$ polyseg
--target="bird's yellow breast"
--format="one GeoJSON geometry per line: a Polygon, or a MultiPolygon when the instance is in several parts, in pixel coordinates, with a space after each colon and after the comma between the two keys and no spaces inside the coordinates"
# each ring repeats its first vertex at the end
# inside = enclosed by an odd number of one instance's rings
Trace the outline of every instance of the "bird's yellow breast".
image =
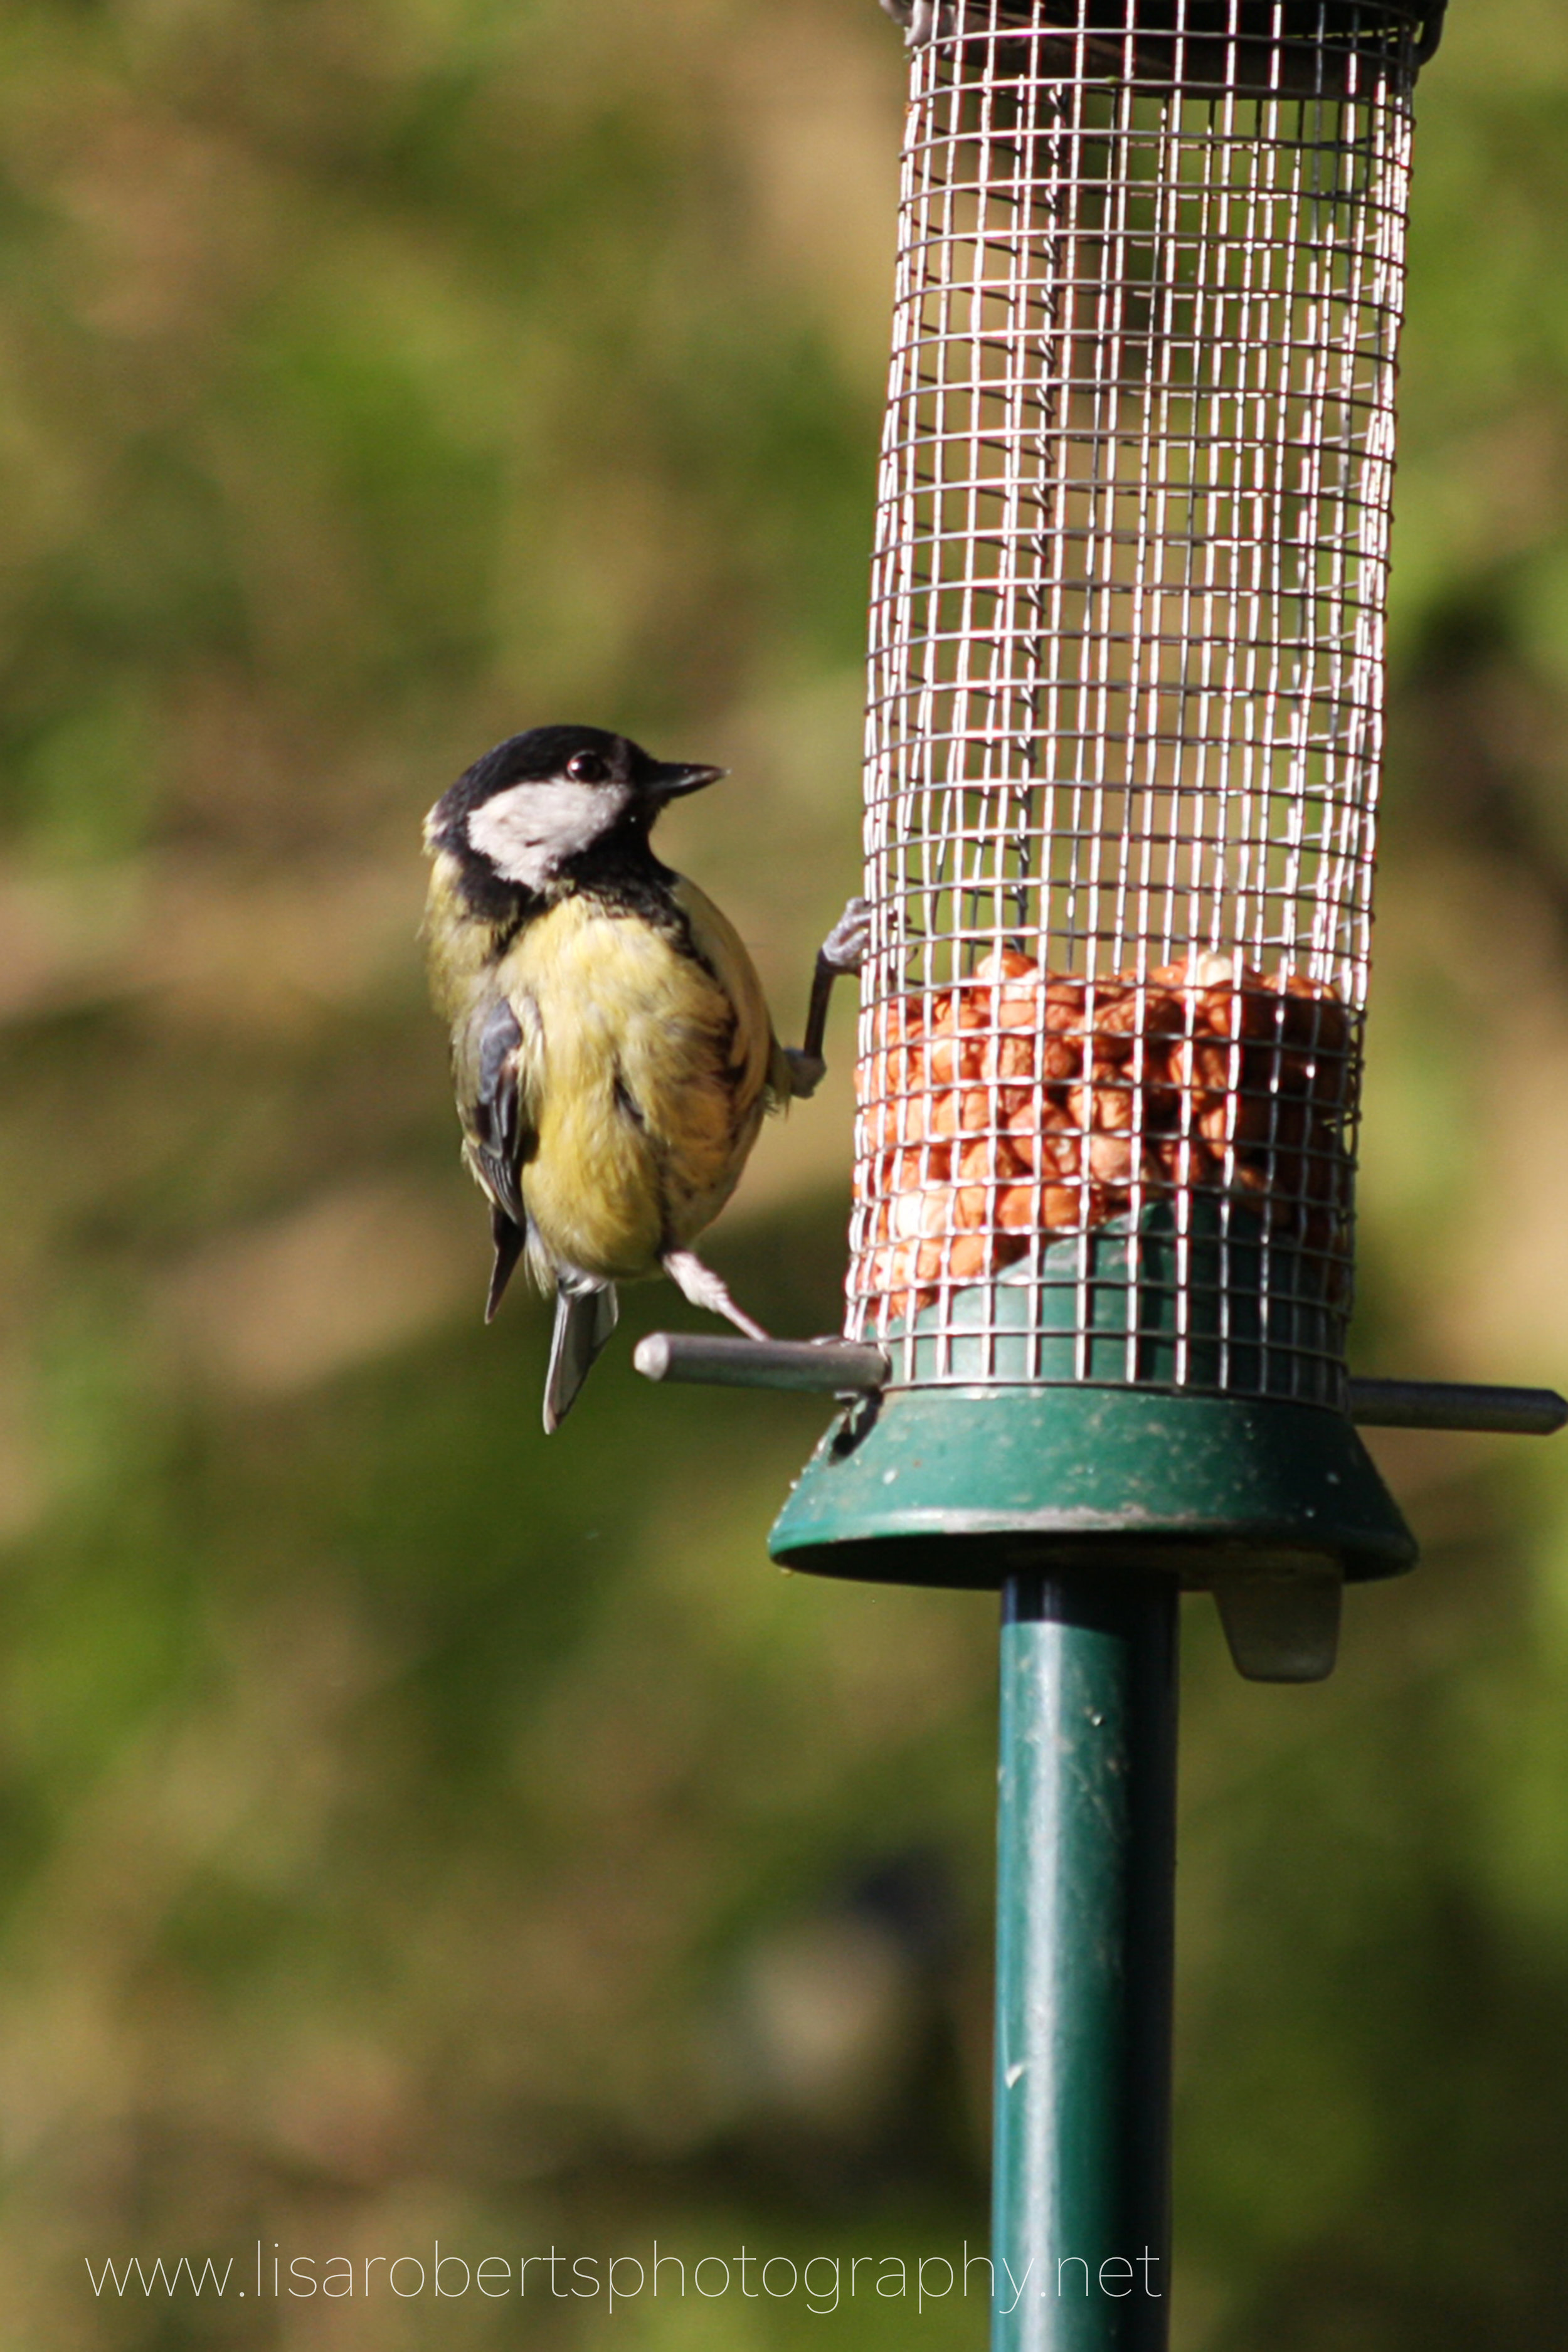
{"type": "Polygon", "coordinates": [[[665,1250],[686,1247],[719,1212],[735,1186],[767,1106],[776,1052],[761,983],[738,936],[700,892],[679,881],[675,899],[689,928],[691,952],[667,929],[579,893],[528,923],[497,969],[495,980],[518,1009],[525,1040],[518,1054],[525,1120],[537,1139],[522,1171],[522,1193],[539,1250],[548,1260],[613,1280],[651,1274],[665,1250]]]}

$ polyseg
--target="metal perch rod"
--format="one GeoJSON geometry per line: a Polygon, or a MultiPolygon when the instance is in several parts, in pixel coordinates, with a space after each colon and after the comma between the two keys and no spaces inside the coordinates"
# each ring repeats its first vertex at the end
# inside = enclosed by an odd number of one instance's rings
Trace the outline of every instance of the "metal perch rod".
{"type": "MultiPolygon", "coordinates": [[[[844,1395],[871,1393],[888,1385],[891,1368],[888,1355],[878,1346],[833,1339],[754,1342],[744,1339],[697,1334],[656,1333],[639,1342],[633,1357],[636,1369],[652,1381],[844,1395]]],[[[1568,1425],[1568,1400],[1552,1389],[1352,1377],[1350,1385],[1351,1417],[1361,1426],[1549,1435],[1568,1425]]]]}

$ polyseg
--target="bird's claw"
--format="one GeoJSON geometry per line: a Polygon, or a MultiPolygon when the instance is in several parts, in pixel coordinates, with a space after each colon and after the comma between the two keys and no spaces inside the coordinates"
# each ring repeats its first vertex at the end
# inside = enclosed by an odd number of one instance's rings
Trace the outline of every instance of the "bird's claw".
{"type": "Polygon", "coordinates": [[[911,47],[926,45],[934,39],[949,37],[953,29],[954,10],[949,0],[881,0],[882,8],[905,28],[906,46],[911,47]]]}
{"type": "Polygon", "coordinates": [[[838,974],[859,971],[870,949],[872,912],[870,902],[863,898],[852,898],[824,942],[820,952],[822,961],[838,974]]]}
{"type": "Polygon", "coordinates": [[[804,1049],[785,1047],[784,1053],[791,1073],[791,1093],[795,1099],[808,1099],[816,1091],[826,1073],[826,1064],[822,1056],[806,1053],[804,1049]]]}

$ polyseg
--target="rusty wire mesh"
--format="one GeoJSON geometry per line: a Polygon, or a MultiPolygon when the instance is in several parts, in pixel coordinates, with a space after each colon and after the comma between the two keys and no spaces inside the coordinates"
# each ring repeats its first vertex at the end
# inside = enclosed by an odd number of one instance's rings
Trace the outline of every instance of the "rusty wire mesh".
{"type": "Polygon", "coordinates": [[[916,55],[902,174],[893,343],[874,558],[866,782],[868,886],[876,928],[864,985],[848,1330],[890,1343],[898,1380],[1121,1379],[1342,1403],[1360,1030],[1367,982],[1394,436],[1394,389],[1418,9],[1346,0],[978,0],[916,55]]]}

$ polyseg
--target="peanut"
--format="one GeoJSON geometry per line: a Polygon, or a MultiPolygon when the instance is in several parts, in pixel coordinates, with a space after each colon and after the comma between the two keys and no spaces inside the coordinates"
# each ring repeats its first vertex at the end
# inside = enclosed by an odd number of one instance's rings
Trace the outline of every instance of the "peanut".
{"type": "Polygon", "coordinates": [[[975,968],[973,976],[975,980],[984,982],[1014,978],[1039,978],[1039,966],[1034,960],[1016,950],[1001,949],[982,959],[975,968]]]}
{"type": "Polygon", "coordinates": [[[1350,1013],[1331,988],[1290,971],[1267,978],[1238,957],[1207,950],[1139,975],[1125,971],[1088,982],[1045,971],[1022,950],[1001,947],[981,959],[969,981],[882,1006],[873,1020],[874,1046],[860,1073],[863,1160],[856,1180],[864,1218],[863,1274],[900,1312],[928,1301],[943,1282],[977,1280],[1024,1254],[1029,1234],[1092,1230],[1142,1192],[1222,1185],[1264,1212],[1275,1230],[1330,1254],[1346,1249],[1349,1162],[1339,1129],[1352,1090],[1350,1013]]]}

